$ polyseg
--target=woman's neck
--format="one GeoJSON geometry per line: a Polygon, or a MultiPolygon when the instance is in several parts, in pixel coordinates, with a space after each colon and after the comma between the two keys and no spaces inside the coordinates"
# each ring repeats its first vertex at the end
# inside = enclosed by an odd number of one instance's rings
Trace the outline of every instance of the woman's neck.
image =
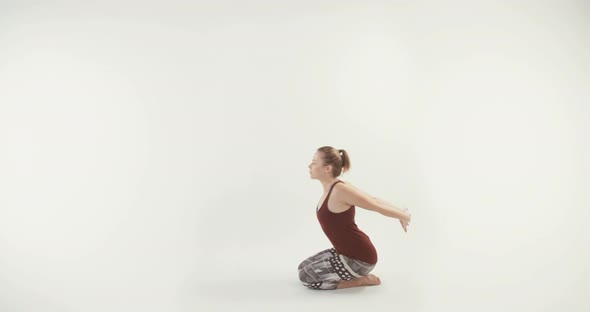
{"type": "Polygon", "coordinates": [[[321,180],[320,181],[324,189],[324,192],[327,193],[332,185],[337,181],[340,180],[337,178],[327,178],[329,179],[321,180]]]}

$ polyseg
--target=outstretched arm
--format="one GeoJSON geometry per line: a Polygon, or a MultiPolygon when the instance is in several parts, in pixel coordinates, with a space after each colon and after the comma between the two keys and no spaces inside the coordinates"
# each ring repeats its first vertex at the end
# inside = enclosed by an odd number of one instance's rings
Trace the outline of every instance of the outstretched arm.
{"type": "Polygon", "coordinates": [[[352,205],[376,212],[389,217],[398,219],[402,221],[409,221],[411,217],[409,213],[385,201],[372,196],[349,184],[339,184],[342,186],[338,188],[339,195],[347,204],[352,205]]]}
{"type": "Polygon", "coordinates": [[[403,213],[407,214],[407,218],[403,218],[399,219],[399,221],[405,233],[406,231],[407,233],[407,228],[411,219],[411,213],[410,215],[407,208],[403,209],[403,210],[397,207],[392,204],[381,199],[375,197],[376,200],[382,204],[385,205],[391,209],[403,212],[403,213]]]}
{"type": "Polygon", "coordinates": [[[376,197],[374,197],[378,204],[385,206],[387,210],[392,210],[398,213],[398,214],[402,214],[405,216],[407,216],[404,209],[402,209],[386,201],[376,197]]]}

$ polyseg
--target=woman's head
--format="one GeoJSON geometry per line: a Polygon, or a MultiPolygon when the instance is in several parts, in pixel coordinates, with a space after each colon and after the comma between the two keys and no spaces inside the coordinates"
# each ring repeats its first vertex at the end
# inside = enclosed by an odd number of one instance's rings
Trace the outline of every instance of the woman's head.
{"type": "Polygon", "coordinates": [[[312,175],[326,175],[335,178],[339,176],[343,173],[349,171],[350,167],[350,159],[346,151],[342,149],[336,149],[330,146],[324,146],[319,148],[318,148],[309,167],[312,175]]]}

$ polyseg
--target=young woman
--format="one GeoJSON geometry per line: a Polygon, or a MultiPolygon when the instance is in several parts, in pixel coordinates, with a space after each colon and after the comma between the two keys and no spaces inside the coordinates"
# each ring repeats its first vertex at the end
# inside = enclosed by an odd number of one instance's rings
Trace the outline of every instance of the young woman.
{"type": "Polygon", "coordinates": [[[374,211],[386,216],[398,219],[405,233],[412,217],[406,209],[402,210],[384,201],[370,195],[355,187],[351,184],[337,179],[340,174],[350,169],[350,160],[345,150],[338,150],[330,146],[324,146],[317,150],[309,167],[311,178],[319,180],[323,187],[324,193],[316,209],[317,218],[324,232],[334,247],[322,251],[304,260],[298,267],[299,277],[302,283],[309,288],[326,290],[330,289],[345,288],[380,284],[380,278],[370,273],[377,263],[377,253],[369,237],[359,229],[355,222],[355,206],[374,211]]]}

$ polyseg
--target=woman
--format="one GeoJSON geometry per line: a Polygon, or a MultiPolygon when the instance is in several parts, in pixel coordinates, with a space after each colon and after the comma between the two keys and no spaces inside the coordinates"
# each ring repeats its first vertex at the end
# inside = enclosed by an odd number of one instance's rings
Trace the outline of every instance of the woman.
{"type": "Polygon", "coordinates": [[[330,146],[324,146],[317,150],[309,167],[311,178],[319,180],[323,187],[324,193],[316,208],[316,212],[320,225],[333,246],[306,259],[298,267],[300,280],[307,287],[313,289],[337,289],[380,284],[380,280],[377,276],[368,273],[375,267],[377,260],[377,253],[369,237],[357,227],[354,219],[355,215],[355,206],[378,212],[386,216],[398,219],[405,233],[412,217],[406,209],[402,210],[386,202],[367,194],[349,183],[336,179],[340,174],[350,169],[350,160],[345,150],[337,150],[330,146]]]}

